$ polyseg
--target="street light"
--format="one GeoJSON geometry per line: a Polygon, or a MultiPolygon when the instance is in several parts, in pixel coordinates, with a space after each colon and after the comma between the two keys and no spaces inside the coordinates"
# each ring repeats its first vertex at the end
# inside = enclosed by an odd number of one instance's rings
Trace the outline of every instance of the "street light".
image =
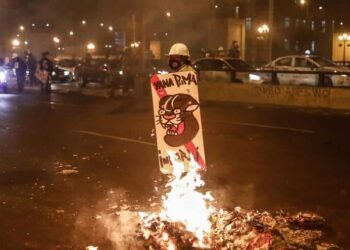
{"type": "Polygon", "coordinates": [[[87,24],[86,23],[85,19],[84,21],[83,19],[81,23],[83,24],[81,25],[83,25],[87,24]]]}
{"type": "Polygon", "coordinates": [[[87,49],[90,51],[95,50],[96,47],[94,43],[91,42],[87,44],[87,49]]]}
{"type": "Polygon", "coordinates": [[[113,27],[111,26],[110,25],[108,29],[110,30],[108,31],[113,31],[113,27]]]}
{"type": "Polygon", "coordinates": [[[54,37],[53,39],[54,43],[59,44],[60,43],[60,39],[58,37],[54,37]]]}
{"type": "Polygon", "coordinates": [[[132,44],[131,42],[131,47],[134,48],[138,48],[139,47],[141,42],[133,42],[132,44]]]}
{"type": "Polygon", "coordinates": [[[70,31],[69,34],[71,36],[75,35],[74,34],[74,31],[70,31]]]}
{"type": "Polygon", "coordinates": [[[262,24],[262,25],[258,27],[257,32],[259,33],[258,40],[261,40],[263,44],[263,49],[261,51],[262,55],[262,59],[265,60],[269,60],[270,54],[267,54],[269,50],[268,51],[267,44],[268,46],[267,41],[268,35],[270,31],[270,29],[268,25],[266,24],[262,24]]]}
{"type": "Polygon", "coordinates": [[[24,31],[24,29],[25,29],[23,25],[22,24],[19,28],[20,31],[24,31]]]}
{"type": "Polygon", "coordinates": [[[258,28],[258,33],[261,34],[266,34],[270,32],[270,29],[268,25],[266,24],[264,24],[259,27],[258,28]]]}
{"type": "Polygon", "coordinates": [[[167,17],[171,17],[171,12],[167,11],[166,14],[167,17]]]}
{"type": "Polygon", "coordinates": [[[346,61],[346,50],[347,42],[350,41],[350,35],[346,33],[344,33],[337,38],[344,43],[342,44],[343,48],[343,64],[345,67],[346,61]]]}
{"type": "Polygon", "coordinates": [[[20,46],[21,43],[20,40],[16,39],[13,39],[12,42],[13,47],[15,47],[15,48],[19,46],[20,46]]]}

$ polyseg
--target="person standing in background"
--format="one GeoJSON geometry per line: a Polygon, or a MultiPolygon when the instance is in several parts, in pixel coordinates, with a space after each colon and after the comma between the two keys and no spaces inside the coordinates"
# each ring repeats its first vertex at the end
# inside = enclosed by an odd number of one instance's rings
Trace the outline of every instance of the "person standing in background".
{"type": "Polygon", "coordinates": [[[41,89],[42,93],[51,93],[50,78],[51,75],[53,70],[53,64],[51,60],[49,58],[49,52],[46,52],[42,53],[42,58],[39,63],[39,78],[41,82],[41,89]]]}
{"type": "Polygon", "coordinates": [[[37,61],[33,54],[28,50],[25,53],[27,68],[27,70],[29,74],[29,84],[30,86],[34,86],[36,83],[36,78],[35,74],[37,65],[37,61]]]}
{"type": "Polygon", "coordinates": [[[23,92],[27,68],[25,61],[21,58],[19,56],[17,53],[14,53],[12,57],[12,68],[15,72],[17,81],[17,89],[18,93],[19,93],[23,92]]]}
{"type": "Polygon", "coordinates": [[[240,56],[240,48],[238,42],[234,40],[231,45],[228,52],[229,52],[229,57],[236,58],[237,60],[240,56]]]}

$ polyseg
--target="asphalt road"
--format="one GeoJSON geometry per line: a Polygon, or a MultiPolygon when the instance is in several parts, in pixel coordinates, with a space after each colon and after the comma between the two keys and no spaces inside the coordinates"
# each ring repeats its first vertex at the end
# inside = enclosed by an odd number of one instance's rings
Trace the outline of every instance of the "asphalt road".
{"type": "MultiPolygon", "coordinates": [[[[153,119],[150,100],[119,99],[115,100],[74,95],[53,95],[46,97],[30,91],[20,95],[0,95],[0,241],[1,249],[82,249],[90,245],[98,246],[102,249],[112,249],[108,234],[101,222],[101,214],[112,212],[122,206],[150,207],[157,195],[154,189],[161,176],[158,167],[155,139],[152,135],[153,119]]],[[[202,103],[202,111],[207,162],[209,167],[206,177],[206,188],[212,191],[220,207],[240,206],[246,208],[272,211],[283,210],[290,212],[311,211],[326,217],[330,228],[329,239],[350,250],[350,131],[350,117],[345,114],[338,114],[322,110],[305,110],[266,106],[235,104],[202,103]]]]}

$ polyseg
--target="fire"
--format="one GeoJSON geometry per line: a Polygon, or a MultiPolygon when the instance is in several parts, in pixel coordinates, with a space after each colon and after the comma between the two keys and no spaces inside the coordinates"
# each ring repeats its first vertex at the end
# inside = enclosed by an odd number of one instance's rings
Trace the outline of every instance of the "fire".
{"type": "MultiPolygon", "coordinates": [[[[237,207],[232,210],[216,209],[213,204],[214,198],[209,194],[198,191],[205,184],[198,171],[200,167],[192,157],[189,166],[185,166],[177,157],[174,152],[169,153],[174,169],[173,174],[166,186],[170,189],[162,198],[162,205],[158,212],[134,212],[122,210],[110,221],[117,222],[111,224],[107,223],[111,240],[115,243],[116,249],[145,249],[168,250],[193,249],[236,249],[249,250],[286,249],[292,248],[299,249],[339,249],[336,245],[322,242],[324,224],[325,220],[320,216],[310,213],[301,213],[293,215],[280,211],[274,215],[266,212],[247,210],[237,207]],[[186,174],[184,169],[188,169],[186,174]]],[[[89,249],[95,249],[91,245],[89,249]]]]}
{"type": "Polygon", "coordinates": [[[209,234],[211,230],[210,216],[215,210],[210,204],[213,200],[213,198],[209,192],[204,194],[196,190],[205,184],[198,171],[200,167],[191,155],[191,161],[189,167],[189,172],[183,177],[182,177],[185,167],[183,163],[179,161],[174,153],[170,152],[169,154],[174,167],[173,177],[174,176],[173,180],[168,185],[171,189],[171,191],[163,197],[163,209],[161,212],[160,216],[169,220],[172,222],[180,222],[184,224],[187,230],[195,234],[195,235],[202,243],[205,236],[209,234]]]}
{"type": "MultiPolygon", "coordinates": [[[[199,188],[204,186],[205,182],[203,181],[199,172],[200,167],[192,155],[189,167],[185,166],[183,162],[180,161],[174,152],[168,152],[173,165],[173,176],[166,186],[170,188],[170,192],[162,197],[162,209],[158,215],[154,214],[150,216],[144,213],[139,213],[144,223],[150,222],[156,215],[163,221],[167,221],[173,223],[179,223],[183,225],[187,231],[191,232],[196,238],[197,247],[205,247],[209,244],[212,225],[210,218],[212,213],[215,212],[215,208],[212,206],[213,198],[209,192],[205,193],[198,192],[199,188]],[[185,169],[188,168],[188,172],[184,176],[185,169]]],[[[163,233],[162,238],[164,242],[169,242],[167,248],[168,249],[176,249],[176,247],[167,234],[163,233]]],[[[145,238],[147,238],[147,229],[146,232],[145,238]]]]}

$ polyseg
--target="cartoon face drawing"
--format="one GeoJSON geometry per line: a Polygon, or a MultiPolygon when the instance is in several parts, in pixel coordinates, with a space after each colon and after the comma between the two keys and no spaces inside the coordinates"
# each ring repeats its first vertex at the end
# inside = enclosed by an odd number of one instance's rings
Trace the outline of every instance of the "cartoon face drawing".
{"type": "Polygon", "coordinates": [[[183,145],[193,140],[197,134],[199,130],[199,124],[194,115],[193,112],[199,108],[199,104],[192,96],[185,94],[177,94],[175,95],[168,95],[162,98],[159,103],[159,110],[157,118],[157,124],[159,124],[166,130],[166,134],[164,140],[168,145],[174,147],[178,147],[183,145]]]}

